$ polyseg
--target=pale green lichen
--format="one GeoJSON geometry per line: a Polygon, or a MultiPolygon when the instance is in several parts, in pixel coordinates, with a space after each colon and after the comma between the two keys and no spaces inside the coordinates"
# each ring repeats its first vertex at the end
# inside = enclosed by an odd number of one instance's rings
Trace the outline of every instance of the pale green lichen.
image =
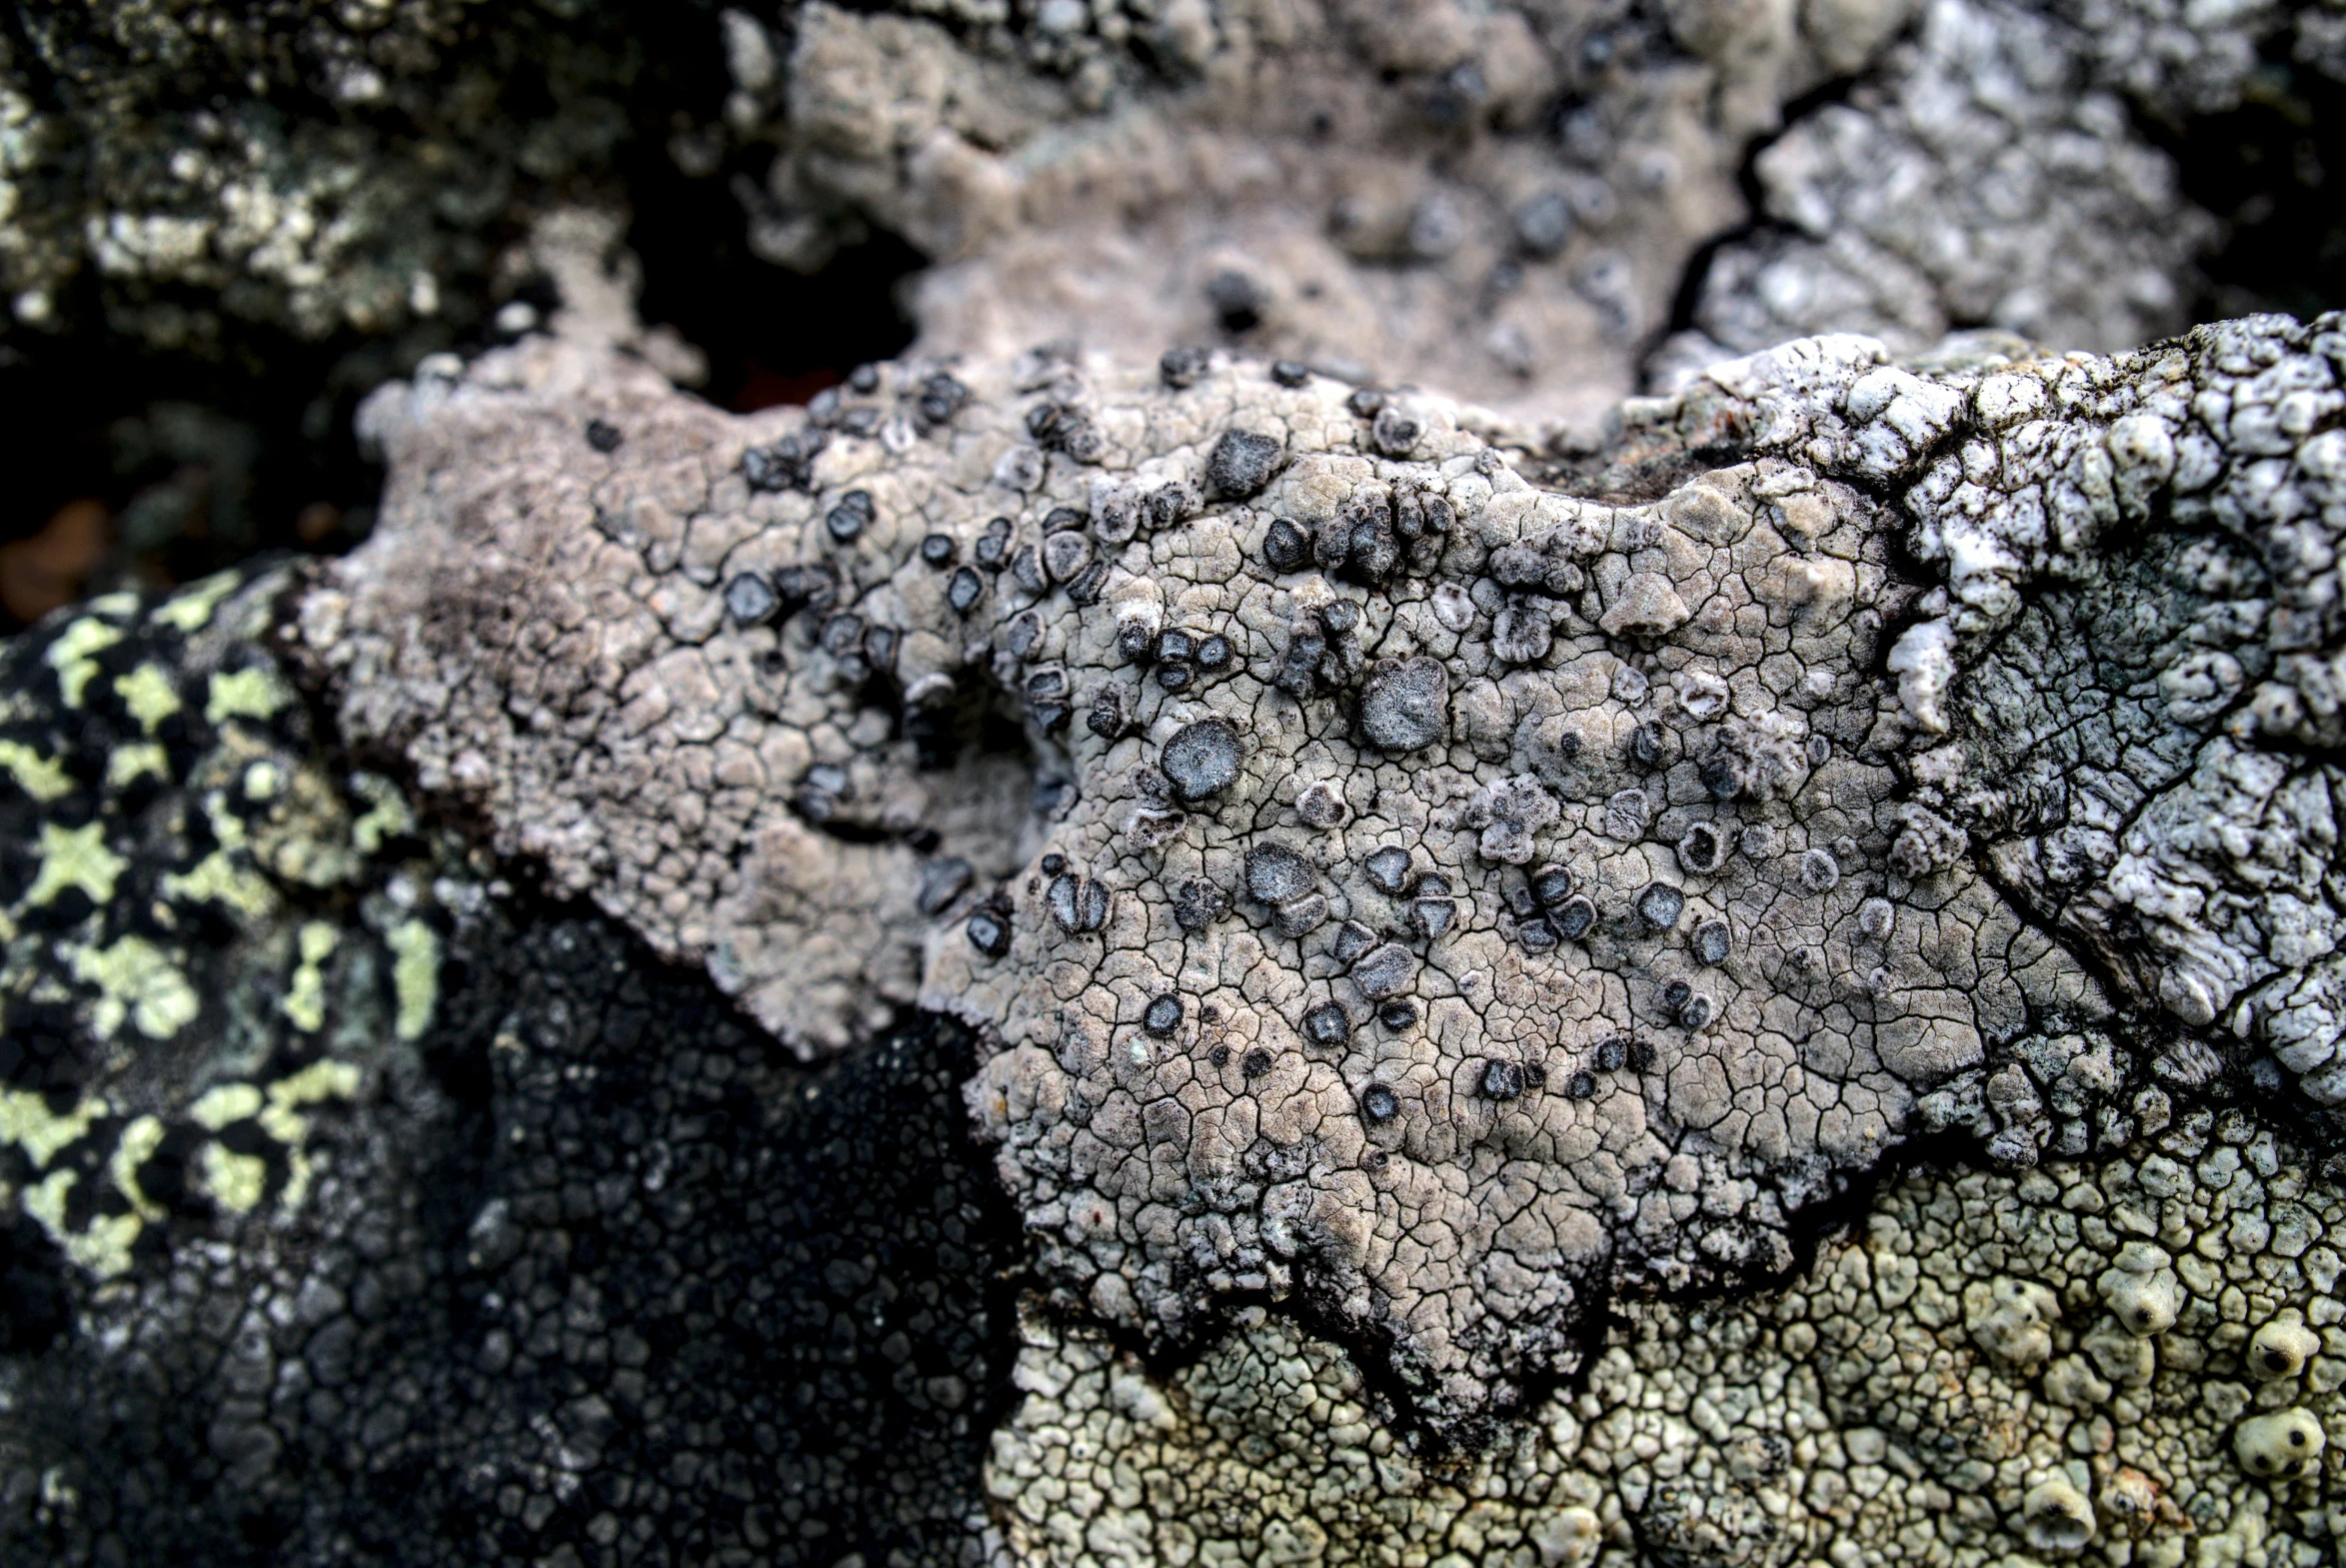
{"type": "Polygon", "coordinates": [[[351,1063],[323,1058],[266,1086],[267,1105],[258,1114],[259,1124],[270,1136],[289,1146],[304,1142],[311,1126],[299,1110],[332,1098],[354,1098],[362,1079],[359,1069],[351,1063]]]}
{"type": "Polygon", "coordinates": [[[38,802],[49,803],[72,791],[74,784],[60,763],[17,741],[0,739],[0,766],[22,791],[38,802]]]}
{"type": "Polygon", "coordinates": [[[218,726],[232,719],[267,721],[293,700],[292,692],[272,668],[256,665],[240,671],[217,673],[210,678],[205,716],[207,723],[218,726]]]}
{"type": "Polygon", "coordinates": [[[231,1215],[245,1215],[258,1206],[265,1194],[267,1169],[265,1161],[257,1156],[236,1153],[217,1142],[207,1142],[200,1148],[198,1164],[199,1184],[220,1208],[231,1215]]]}
{"type": "Polygon", "coordinates": [[[214,901],[233,908],[254,921],[265,917],[277,906],[278,896],[268,882],[227,849],[216,849],[188,871],[168,874],[162,880],[163,891],[172,898],[194,901],[214,901]]]}
{"type": "Polygon", "coordinates": [[[394,954],[394,987],[397,1000],[396,1034],[404,1042],[419,1038],[431,1021],[436,1006],[440,947],[438,936],[423,920],[410,918],[393,927],[385,937],[394,954]]]}
{"type": "Polygon", "coordinates": [[[160,744],[144,741],[116,748],[108,757],[105,779],[107,788],[118,790],[142,778],[150,777],[167,782],[170,776],[168,756],[160,744]]]}
{"type": "Polygon", "coordinates": [[[23,1150],[35,1168],[43,1168],[57,1152],[85,1136],[93,1122],[109,1112],[105,1099],[94,1097],[84,1098],[63,1114],[51,1110],[43,1093],[0,1086],[0,1145],[13,1145],[23,1150]]]}
{"type": "Polygon", "coordinates": [[[131,1247],[144,1225],[137,1213],[93,1216],[87,1227],[76,1232],[68,1222],[68,1195],[78,1179],[78,1172],[60,1168],[24,1192],[21,1205],[50,1235],[71,1261],[101,1281],[118,1276],[129,1268],[131,1247]]]}
{"type": "Polygon", "coordinates": [[[220,603],[245,582],[244,576],[235,570],[216,574],[191,585],[155,610],[153,619],[186,635],[192,635],[209,623],[220,603]]]}
{"type": "Polygon", "coordinates": [[[128,1018],[145,1037],[166,1039],[199,1015],[202,1002],[182,971],[159,947],[141,936],[127,935],[104,947],[86,946],[74,950],[70,962],[75,979],[98,988],[100,993],[90,1010],[90,1027],[99,1039],[111,1039],[128,1018]]]}
{"type": "Polygon", "coordinates": [[[325,984],[323,964],[337,944],[338,934],[335,926],[325,921],[308,921],[301,926],[298,936],[300,959],[291,983],[280,1004],[285,1016],[304,1032],[314,1032],[321,1027],[325,1016],[325,984]]]}
{"type": "Polygon", "coordinates": [[[188,1109],[189,1118],[208,1131],[218,1132],[235,1122],[257,1115],[263,1104],[262,1092],[252,1084],[241,1082],[217,1084],[200,1095],[188,1109]]]}
{"type": "Polygon", "coordinates": [[[162,1217],[165,1209],[146,1194],[139,1182],[137,1172],[159,1149],[166,1135],[166,1124],[152,1113],[133,1118],[123,1129],[107,1164],[109,1178],[141,1220],[150,1221],[162,1217]]]}
{"type": "Polygon", "coordinates": [[[44,907],[67,889],[79,888],[95,905],[104,906],[113,898],[117,880],[130,862],[106,846],[104,822],[95,820],[78,827],[66,827],[52,821],[43,823],[38,850],[39,870],[23,901],[22,907],[44,907]]]}
{"type": "Polygon", "coordinates": [[[160,723],[181,711],[183,707],[177,691],[168,676],[154,664],[142,664],[130,673],[115,680],[113,689],[145,733],[152,734],[160,723]]]}
{"type": "Polygon", "coordinates": [[[90,614],[75,621],[65,628],[50,646],[44,658],[57,675],[62,702],[69,708],[81,708],[88,683],[98,675],[99,668],[94,655],[123,641],[124,629],[90,614]]]}
{"type": "Polygon", "coordinates": [[[369,802],[369,808],[354,821],[351,828],[351,842],[362,855],[374,855],[388,838],[412,834],[416,829],[415,813],[404,795],[392,781],[371,772],[352,775],[350,782],[351,791],[369,802]]]}

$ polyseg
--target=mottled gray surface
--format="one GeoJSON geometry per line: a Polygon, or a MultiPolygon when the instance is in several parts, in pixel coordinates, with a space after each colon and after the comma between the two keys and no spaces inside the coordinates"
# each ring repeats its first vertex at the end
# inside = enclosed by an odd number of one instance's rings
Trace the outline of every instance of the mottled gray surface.
{"type": "Polygon", "coordinates": [[[1920,1127],[1968,1126],[2004,1165],[2122,1147],[2171,1090],[2203,1086],[2243,1044],[2270,1047],[2323,1104],[2340,1025],[2326,997],[2334,619],[2323,491],[2328,332],[2268,320],[2118,360],[1978,356],[1925,377],[1861,338],[1814,339],[1713,369],[1677,397],[1629,407],[1620,453],[1733,452],[1652,502],[1608,506],[1528,481],[1504,426],[1439,399],[1366,397],[1233,360],[1133,377],[1097,360],[900,368],[819,416],[728,420],[592,355],[548,345],[385,394],[370,414],[395,466],[385,527],[299,614],[351,734],[397,745],[424,784],[483,812],[497,839],[711,976],[806,1053],[839,1049],[872,1023],[846,1003],[891,993],[962,1013],[997,1043],[971,1099],[1069,1301],[1160,1341],[1188,1341],[1229,1301],[1295,1296],[1390,1357],[1423,1416],[1461,1431],[1576,1354],[1575,1316],[1623,1281],[1707,1286],[1790,1263],[1794,1215],[1920,1127]],[[1248,503],[1208,500],[1197,476],[1232,428],[1277,439],[1285,465],[1248,503]],[[728,614],[744,578],[774,584],[780,625],[728,614]],[[1022,727],[1025,754],[954,746],[994,723],[1022,727]],[[947,898],[925,897],[941,856],[973,868],[947,898]],[[1309,547],[1283,571],[1265,556],[1281,522],[1309,547]],[[585,440],[590,416],[625,434],[607,457],[585,440]],[[1182,1020],[1169,1036],[1143,1020],[1169,994],[1182,1020]]]}

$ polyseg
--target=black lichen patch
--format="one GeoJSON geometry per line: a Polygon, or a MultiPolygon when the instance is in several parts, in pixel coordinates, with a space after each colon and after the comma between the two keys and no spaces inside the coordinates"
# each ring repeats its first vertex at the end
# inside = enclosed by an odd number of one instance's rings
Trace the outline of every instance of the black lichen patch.
{"type": "Polygon", "coordinates": [[[975,1065],[965,1030],[924,1016],[873,1050],[814,1072],[795,1065],[702,978],[662,963],[606,920],[549,909],[514,926],[492,917],[453,947],[441,1024],[420,1043],[428,1067],[321,1149],[321,1181],[290,1247],[258,1233],[141,1262],[114,1306],[76,1301],[78,1313],[137,1326],[137,1357],[109,1355],[96,1332],[60,1337],[46,1264],[19,1246],[0,1256],[8,1350],[26,1352],[13,1425],[30,1443],[0,1449],[0,1558],[21,1562],[466,1563],[554,1558],[566,1562],[978,1563],[985,1443],[1010,1397],[1008,1300],[999,1282],[1018,1256],[1016,1226],[967,1140],[959,1085],[975,1065]],[[66,1508],[39,1504],[44,1472],[76,1499],[66,1508]]]}

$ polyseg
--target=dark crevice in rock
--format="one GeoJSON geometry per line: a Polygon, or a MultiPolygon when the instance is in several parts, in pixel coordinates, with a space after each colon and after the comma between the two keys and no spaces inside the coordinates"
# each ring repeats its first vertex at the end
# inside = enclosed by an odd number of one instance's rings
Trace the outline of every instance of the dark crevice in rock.
{"type": "Polygon", "coordinates": [[[2135,131],[2173,158],[2184,195],[2224,222],[2224,239],[2202,263],[2204,290],[2192,306],[2195,321],[2212,321],[2264,311],[2283,311],[2305,321],[2346,303],[2346,209],[2338,198],[2339,181],[2346,180],[2346,85],[2289,59],[2290,39],[2285,32],[2268,41],[2261,66],[2247,81],[2241,105],[2228,111],[2172,122],[2135,109],[2135,131]]]}
{"type": "Polygon", "coordinates": [[[1746,145],[1735,179],[1746,213],[1744,220],[1702,243],[1688,256],[1673,294],[1666,320],[1640,357],[1640,363],[1649,363],[1661,344],[1677,333],[1697,330],[1704,288],[1713,263],[1721,251],[1783,226],[1767,216],[1765,191],[1757,170],[1758,159],[1802,122],[1831,106],[1847,102],[1858,86],[1870,78],[1866,72],[1831,79],[1784,103],[1777,127],[1746,145]]]}

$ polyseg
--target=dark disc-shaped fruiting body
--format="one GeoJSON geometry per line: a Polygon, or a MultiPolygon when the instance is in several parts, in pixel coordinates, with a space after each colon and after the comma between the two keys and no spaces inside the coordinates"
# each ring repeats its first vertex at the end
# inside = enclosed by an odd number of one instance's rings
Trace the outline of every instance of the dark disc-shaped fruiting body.
{"type": "Polygon", "coordinates": [[[923,869],[916,903],[923,914],[933,916],[941,913],[968,888],[974,878],[974,868],[969,860],[960,856],[945,856],[929,862],[923,869]]]}
{"type": "Polygon", "coordinates": [[[1188,724],[1174,734],[1161,754],[1160,765],[1181,803],[1193,806],[1226,790],[1239,778],[1244,750],[1235,730],[1221,720],[1209,719],[1188,724]]]}
{"type": "Polygon", "coordinates": [[[836,541],[845,543],[857,538],[876,521],[876,510],[870,492],[859,489],[847,492],[826,515],[826,529],[836,541]]]}
{"type": "Polygon", "coordinates": [[[1104,686],[1095,693],[1093,704],[1087,719],[1087,727],[1094,734],[1104,739],[1112,739],[1121,733],[1125,725],[1126,699],[1123,688],[1112,683],[1104,686]]]}
{"type": "Polygon", "coordinates": [[[1478,1076],[1477,1087],[1482,1096],[1493,1101],[1509,1101],[1520,1097],[1524,1089],[1524,1076],[1522,1068],[1516,1063],[1493,1058],[1485,1060],[1478,1076]]]}
{"type": "Polygon", "coordinates": [[[1352,1026],[1348,1011],[1341,1003],[1332,1000],[1317,1004],[1305,1012],[1302,1019],[1302,1032],[1309,1043],[1323,1049],[1340,1048],[1349,1042],[1352,1026]]]}
{"type": "Polygon", "coordinates": [[[1184,1013],[1183,1004],[1178,996],[1169,993],[1153,997],[1144,1012],[1143,1025],[1147,1032],[1158,1037],[1170,1036],[1180,1027],[1184,1013]]]}
{"type": "Polygon", "coordinates": [[[1407,850],[1396,846],[1384,846],[1370,852],[1362,862],[1364,871],[1371,883],[1381,891],[1393,896],[1405,895],[1413,883],[1411,859],[1407,850]]]}
{"type": "Polygon", "coordinates": [[[1628,1043],[1619,1036],[1610,1036],[1599,1043],[1594,1054],[1595,1066],[1602,1071],[1618,1071],[1628,1063],[1630,1053],[1628,1043]]]}
{"type": "Polygon", "coordinates": [[[1565,1093],[1568,1098],[1574,1100],[1585,1100],[1593,1097],[1596,1090],[1596,1081],[1592,1074],[1585,1071],[1576,1071],[1568,1078],[1565,1085],[1565,1093]]]}
{"type": "Polygon", "coordinates": [[[1665,882],[1653,882],[1640,892],[1636,905],[1639,917],[1655,930],[1665,930],[1675,925],[1684,909],[1685,897],[1680,889],[1665,882]]]}
{"type": "Polygon", "coordinates": [[[1416,1004],[1408,998],[1397,998],[1381,1003],[1377,1010],[1377,1019],[1386,1028],[1392,1030],[1406,1029],[1415,1025],[1419,1016],[1416,1004]]]}
{"type": "Polygon", "coordinates": [[[1261,1076],[1269,1071],[1274,1061],[1269,1050],[1257,1047],[1248,1051],[1241,1059],[1241,1072],[1245,1078],[1250,1079],[1261,1076]]]}
{"type": "Polygon", "coordinates": [[[1264,537],[1263,552],[1264,560],[1275,572],[1284,573],[1299,571],[1310,564],[1312,557],[1312,544],[1310,538],[1295,523],[1279,517],[1271,522],[1264,537]]]}
{"type": "Polygon", "coordinates": [[[1713,918],[1699,922],[1694,928],[1691,937],[1691,947],[1700,963],[1714,966],[1724,962],[1731,949],[1731,932],[1725,919],[1713,918]]]}
{"type": "Polygon", "coordinates": [[[1724,857],[1725,841],[1718,828],[1710,822],[1696,822],[1687,828],[1678,841],[1677,854],[1681,867],[1691,873],[1702,874],[1716,870],[1724,857]]]}
{"type": "Polygon", "coordinates": [[[1208,455],[1203,476],[1209,489],[1225,499],[1245,500],[1261,492],[1276,471],[1284,446],[1275,436],[1231,429],[1220,436],[1208,455]]]}
{"type": "Polygon", "coordinates": [[[1562,939],[1576,941],[1585,936],[1595,923],[1596,911],[1592,901],[1584,896],[1576,895],[1567,899],[1553,914],[1552,923],[1557,933],[1562,939]]]}
{"type": "Polygon", "coordinates": [[[1691,984],[1683,979],[1672,979],[1663,985],[1660,996],[1663,1006],[1673,1015],[1680,1013],[1693,994],[1691,984]]]}
{"type": "Polygon", "coordinates": [[[1514,213],[1514,227],[1518,241],[1529,254],[1542,258],[1552,256],[1561,251],[1572,233],[1573,221],[1570,198],[1560,191],[1549,191],[1535,195],[1514,213]]]}
{"type": "Polygon", "coordinates": [[[1399,458],[1407,457],[1414,449],[1423,431],[1421,422],[1398,406],[1387,404],[1378,411],[1372,423],[1371,438],[1378,450],[1388,457],[1399,458]]]}
{"type": "Polygon", "coordinates": [[[1394,1119],[1400,1109],[1398,1097],[1390,1087],[1381,1083],[1370,1083],[1359,1094],[1359,1104],[1363,1119],[1372,1126],[1384,1124],[1394,1119]]]}
{"type": "Polygon", "coordinates": [[[958,546],[953,536],[942,533],[931,533],[925,537],[920,548],[921,556],[925,564],[941,570],[952,565],[958,557],[958,546]]]}
{"type": "Polygon", "coordinates": [[[1548,864],[1539,867],[1533,871],[1529,880],[1530,890],[1540,907],[1552,909],[1569,898],[1573,890],[1573,879],[1568,869],[1560,865],[1548,864]]]}
{"type": "Polygon", "coordinates": [[[1709,1023],[1714,1015],[1715,1007],[1711,997],[1701,992],[1693,992],[1677,1011],[1678,1021],[1690,1031],[1699,1031],[1709,1023]]]}
{"type": "Polygon", "coordinates": [[[618,449],[624,438],[618,427],[598,418],[589,420],[585,430],[585,437],[591,448],[599,453],[608,455],[618,449]]]}
{"type": "Polygon", "coordinates": [[[988,908],[979,910],[971,916],[965,928],[972,945],[986,956],[999,958],[1008,952],[1011,942],[1011,929],[1008,919],[995,910],[988,908]]]}
{"type": "Polygon", "coordinates": [[[949,581],[946,595],[949,606],[958,614],[967,617],[972,611],[984,593],[985,583],[979,573],[968,566],[957,567],[949,581]]]}
{"type": "Polygon", "coordinates": [[[1046,902],[1055,922],[1070,933],[1094,933],[1105,926],[1111,908],[1111,894],[1107,885],[1095,879],[1082,878],[1070,871],[1055,875],[1046,893],[1046,902]]]}
{"type": "Polygon", "coordinates": [[[1702,763],[1699,773],[1701,783],[1712,797],[1722,801],[1732,800],[1744,792],[1746,785],[1744,775],[1734,759],[1725,755],[1714,755],[1702,763]]]}
{"type": "Polygon", "coordinates": [[[1293,849],[1274,840],[1251,845],[1245,854],[1244,875],[1247,893],[1256,901],[1273,906],[1282,905],[1310,891],[1317,878],[1308,861],[1293,849]]]}
{"type": "Polygon", "coordinates": [[[1447,675],[1441,663],[1429,657],[1419,656],[1378,664],[1363,687],[1358,710],[1361,733],[1369,743],[1388,754],[1399,755],[1421,750],[1443,740],[1447,730],[1447,675]]]}
{"type": "Polygon", "coordinates": [[[1388,941],[1370,950],[1355,963],[1349,974],[1363,995],[1373,1000],[1380,1000],[1396,994],[1410,986],[1416,978],[1418,962],[1414,954],[1398,942],[1388,941]]]}
{"type": "Polygon", "coordinates": [[[1328,913],[1328,900],[1319,892],[1309,892],[1275,906],[1272,926],[1283,936],[1300,938],[1324,923],[1328,913]]]}
{"type": "Polygon", "coordinates": [[[1047,576],[1055,583],[1065,583],[1077,577],[1092,563],[1094,548],[1091,540],[1082,532],[1066,531],[1049,535],[1043,547],[1043,561],[1047,576]]]}
{"type": "Polygon", "coordinates": [[[1177,928],[1187,932],[1200,930],[1228,914],[1231,906],[1229,894],[1220,887],[1198,878],[1186,878],[1173,891],[1173,912],[1177,928]]]}
{"type": "Polygon", "coordinates": [[[1536,953],[1549,951],[1558,944],[1558,934],[1546,918],[1536,918],[1521,922],[1517,928],[1517,940],[1526,951],[1536,953]]]}
{"type": "Polygon", "coordinates": [[[753,572],[746,572],[736,576],[727,586],[724,595],[727,611],[738,625],[748,626],[761,625],[772,619],[781,606],[781,599],[764,575],[753,572]]]}
{"type": "Polygon", "coordinates": [[[1647,720],[1636,727],[1631,736],[1629,748],[1632,759],[1638,764],[1647,768],[1660,767],[1670,761],[1674,748],[1674,736],[1660,720],[1647,720]]]}
{"type": "Polygon", "coordinates": [[[1191,387],[1204,376],[1210,367],[1211,352],[1203,347],[1183,346],[1167,351],[1160,359],[1160,377],[1167,387],[1177,390],[1191,387]]]}

